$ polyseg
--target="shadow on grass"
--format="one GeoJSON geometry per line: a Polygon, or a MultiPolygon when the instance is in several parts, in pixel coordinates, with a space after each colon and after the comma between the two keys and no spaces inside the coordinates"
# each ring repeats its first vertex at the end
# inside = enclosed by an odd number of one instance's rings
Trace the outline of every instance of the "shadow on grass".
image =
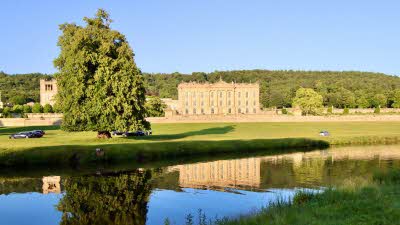
{"type": "Polygon", "coordinates": [[[277,153],[288,150],[308,150],[321,149],[329,147],[329,143],[322,140],[316,140],[301,138],[287,138],[283,139],[271,139],[237,140],[205,141],[187,141],[165,142],[143,143],[115,144],[85,145],[66,145],[46,147],[40,147],[15,151],[0,153],[0,168],[11,167],[27,167],[46,166],[67,167],[74,168],[87,165],[116,165],[124,163],[141,164],[150,163],[156,163],[162,161],[176,161],[185,158],[205,157],[203,159],[215,156],[224,156],[228,154],[233,154],[240,157],[248,157],[250,153],[255,153],[260,152],[267,153],[272,152],[277,153]],[[96,154],[96,148],[100,148],[104,150],[104,155],[100,155],[96,154]]]}
{"type": "Polygon", "coordinates": [[[8,135],[20,132],[36,130],[45,130],[43,131],[52,130],[59,130],[60,128],[60,126],[28,126],[26,127],[0,127],[0,136],[3,135],[8,135]]]}
{"type": "Polygon", "coordinates": [[[156,135],[147,136],[141,137],[130,137],[127,139],[142,139],[160,141],[169,140],[180,139],[193,136],[208,135],[217,135],[226,134],[231,132],[235,130],[234,126],[226,126],[222,127],[216,127],[200,130],[176,134],[156,135]]]}

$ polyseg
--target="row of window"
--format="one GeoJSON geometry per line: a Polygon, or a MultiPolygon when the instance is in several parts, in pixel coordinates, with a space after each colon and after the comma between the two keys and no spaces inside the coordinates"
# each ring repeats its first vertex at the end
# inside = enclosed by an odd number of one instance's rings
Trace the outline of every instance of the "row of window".
{"type": "MultiPolygon", "coordinates": [[[[218,93],[220,98],[224,97],[223,96],[223,92],[221,91],[219,92],[218,93]]],[[[230,98],[232,94],[233,93],[229,91],[228,93],[227,91],[227,95],[229,99],[230,98]]],[[[192,92],[186,92],[186,98],[188,98],[191,93],[192,92]]],[[[213,98],[214,96],[214,92],[210,92],[210,97],[213,98]]],[[[248,98],[249,96],[249,92],[245,92],[245,97],[248,98]]],[[[204,93],[202,92],[200,92],[200,97],[202,98],[204,97],[204,93]]],[[[237,95],[240,99],[241,95],[241,92],[237,92],[237,95]]],[[[256,92],[254,91],[253,93],[252,91],[253,94],[254,99],[256,96],[256,92]]],[[[198,92],[193,92],[193,97],[196,97],[196,93],[198,92]]]]}
{"type": "MultiPolygon", "coordinates": [[[[250,113],[249,108],[246,108],[245,111],[241,111],[243,110],[240,108],[238,109],[238,113],[250,113]]],[[[228,112],[229,114],[233,113],[233,112],[231,108],[228,108],[228,112]]],[[[197,110],[195,107],[192,112],[194,113],[192,114],[197,114],[197,110]]],[[[200,112],[201,114],[205,114],[205,110],[202,108],[200,112]]],[[[215,110],[213,107],[211,110],[211,114],[215,114],[215,110]]],[[[185,109],[185,114],[189,114],[189,109],[185,109]]],[[[253,113],[256,113],[256,108],[253,108],[253,113]]]]}
{"type": "MultiPolygon", "coordinates": [[[[221,99],[219,102],[219,106],[223,106],[223,102],[221,99]]],[[[231,100],[228,100],[227,105],[231,106],[229,105],[231,105],[231,100]]],[[[188,106],[189,106],[189,103],[186,99],[185,105],[188,106]]],[[[249,102],[250,101],[246,100],[246,106],[249,106],[249,102]]],[[[197,106],[197,102],[195,101],[193,101],[193,105],[196,106],[197,106]]],[[[214,106],[214,103],[216,102],[212,101],[210,103],[211,106],[214,106]]],[[[238,105],[241,106],[241,102],[242,101],[238,100],[238,105]]],[[[253,106],[256,106],[256,102],[254,99],[253,104],[253,106]]],[[[201,104],[199,105],[204,106],[204,101],[201,101],[201,104]]]]}

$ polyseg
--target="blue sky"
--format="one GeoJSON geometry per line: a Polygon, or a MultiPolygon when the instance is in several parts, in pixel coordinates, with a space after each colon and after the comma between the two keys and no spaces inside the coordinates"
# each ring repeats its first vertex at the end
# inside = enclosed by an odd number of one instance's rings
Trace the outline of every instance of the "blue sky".
{"type": "Polygon", "coordinates": [[[356,70],[378,72],[400,75],[400,0],[338,0],[332,1],[310,0],[185,0],[117,0],[113,1],[91,0],[71,0],[67,1],[41,0],[0,0],[0,70],[9,73],[21,73],[36,72],[51,73],[55,72],[52,61],[58,55],[57,38],[60,34],[58,25],[67,22],[75,22],[81,25],[83,16],[93,16],[99,7],[108,11],[114,21],[112,27],[126,35],[136,55],[135,60],[143,72],[175,72],[190,73],[196,71],[210,72],[217,70],[257,69],[330,70],[356,70]]]}

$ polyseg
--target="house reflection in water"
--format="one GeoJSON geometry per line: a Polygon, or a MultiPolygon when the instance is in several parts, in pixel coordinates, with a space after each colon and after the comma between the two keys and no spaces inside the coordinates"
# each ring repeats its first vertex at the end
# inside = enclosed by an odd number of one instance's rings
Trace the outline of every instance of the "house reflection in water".
{"type": "Polygon", "coordinates": [[[260,158],[246,158],[248,159],[228,160],[222,160],[211,162],[175,166],[170,169],[179,171],[179,183],[181,187],[194,188],[211,188],[215,189],[222,188],[234,188],[239,189],[242,187],[258,188],[260,185],[260,158]]]}
{"type": "Polygon", "coordinates": [[[60,176],[46,176],[42,178],[43,186],[42,185],[43,194],[56,193],[58,194],[61,193],[61,188],[60,183],[61,179],[60,176]]]}

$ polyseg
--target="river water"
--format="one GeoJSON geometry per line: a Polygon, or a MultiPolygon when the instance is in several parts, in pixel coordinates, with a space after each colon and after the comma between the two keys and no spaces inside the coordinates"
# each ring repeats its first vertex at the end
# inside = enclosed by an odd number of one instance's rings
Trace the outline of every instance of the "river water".
{"type": "Polygon", "coordinates": [[[187,215],[193,215],[196,222],[200,210],[209,219],[233,217],[254,212],[278,199],[286,200],[293,196],[296,191],[304,189],[317,190],[347,182],[369,180],[375,171],[400,167],[400,146],[395,146],[375,146],[345,147],[314,151],[231,159],[223,159],[185,164],[157,167],[149,165],[144,168],[109,170],[82,171],[78,173],[58,172],[44,172],[30,173],[0,174],[0,224],[10,225],[57,224],[143,224],[154,225],[163,224],[167,218],[173,224],[184,224],[187,215]]]}

